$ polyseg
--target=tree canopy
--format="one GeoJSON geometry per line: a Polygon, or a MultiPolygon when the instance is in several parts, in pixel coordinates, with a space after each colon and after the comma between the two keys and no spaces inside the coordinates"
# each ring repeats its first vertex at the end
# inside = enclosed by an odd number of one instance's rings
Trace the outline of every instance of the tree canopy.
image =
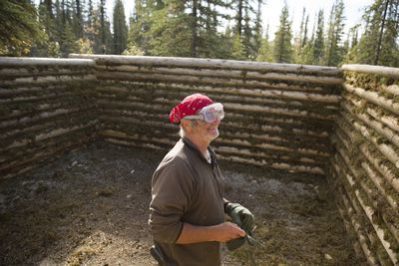
{"type": "Polygon", "coordinates": [[[262,12],[269,2],[262,0],[134,0],[135,8],[128,19],[122,0],[115,0],[111,19],[107,15],[105,0],[36,0],[35,4],[28,0],[2,0],[0,4],[0,55],[15,56],[35,56],[66,57],[70,53],[88,53],[215,58],[338,66],[344,63],[360,63],[393,66],[399,67],[399,0],[376,0],[364,10],[362,23],[345,29],[346,20],[344,16],[345,7],[343,0],[335,0],[330,10],[320,10],[315,14],[310,14],[303,8],[299,29],[294,29],[288,5],[275,12],[280,12],[279,26],[276,32],[270,32],[262,26],[263,17],[262,12]],[[314,21],[309,20],[314,15],[314,21]]]}

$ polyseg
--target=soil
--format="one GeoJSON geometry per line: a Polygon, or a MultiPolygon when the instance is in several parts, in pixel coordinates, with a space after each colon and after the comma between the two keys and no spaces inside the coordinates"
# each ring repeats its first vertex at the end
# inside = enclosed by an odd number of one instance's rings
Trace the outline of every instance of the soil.
{"type": "MultiPolygon", "coordinates": [[[[121,147],[102,142],[97,142],[79,150],[71,151],[49,162],[28,174],[0,181],[0,265],[157,265],[148,252],[152,242],[147,225],[151,175],[163,156],[163,152],[158,152],[121,147]]],[[[255,214],[257,227],[253,236],[261,243],[257,246],[246,245],[230,253],[224,247],[224,265],[354,265],[359,264],[336,208],[333,195],[325,181],[319,177],[282,173],[259,168],[221,163],[227,181],[226,188],[226,195],[231,201],[239,202],[247,207],[255,214]]]]}

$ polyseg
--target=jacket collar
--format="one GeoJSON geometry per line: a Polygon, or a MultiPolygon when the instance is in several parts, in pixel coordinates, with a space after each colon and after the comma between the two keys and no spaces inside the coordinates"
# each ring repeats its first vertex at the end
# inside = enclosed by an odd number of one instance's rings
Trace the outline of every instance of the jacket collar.
{"type": "MultiPolygon", "coordinates": [[[[208,163],[202,154],[198,149],[194,143],[192,141],[185,137],[184,137],[181,139],[184,144],[190,149],[197,153],[197,154],[202,160],[208,164],[208,163]]],[[[208,146],[208,150],[210,154],[211,158],[212,165],[214,165],[216,162],[216,156],[213,150],[209,147],[208,146]]]]}

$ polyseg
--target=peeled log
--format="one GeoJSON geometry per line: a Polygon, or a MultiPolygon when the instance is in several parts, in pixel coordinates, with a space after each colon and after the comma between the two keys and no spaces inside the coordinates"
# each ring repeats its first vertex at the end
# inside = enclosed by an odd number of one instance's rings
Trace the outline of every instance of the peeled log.
{"type": "Polygon", "coordinates": [[[380,66],[360,64],[345,64],[343,65],[342,65],[341,69],[345,71],[349,71],[365,73],[374,74],[380,75],[393,77],[395,78],[399,78],[399,69],[397,68],[380,66]]]}
{"type": "Polygon", "coordinates": [[[104,64],[109,65],[130,65],[155,66],[177,67],[206,68],[215,69],[215,68],[244,70],[263,71],[274,71],[300,73],[309,73],[328,76],[336,76],[341,74],[342,72],[339,68],[331,67],[308,65],[284,64],[261,62],[255,62],[231,60],[213,59],[188,58],[166,57],[144,56],[126,56],[104,55],[92,55],[70,54],[69,58],[79,58],[94,59],[98,65],[104,64]]]}
{"type": "MultiPolygon", "coordinates": [[[[226,87],[220,86],[219,87],[214,85],[210,86],[205,84],[195,84],[194,88],[190,85],[178,83],[170,83],[172,82],[164,83],[160,82],[155,85],[161,89],[166,91],[171,90],[194,90],[196,89],[206,91],[210,91],[214,90],[219,92],[222,91],[227,94],[246,94],[250,95],[254,93],[258,93],[268,89],[287,91],[300,91],[310,93],[317,93],[323,95],[339,95],[341,90],[336,90],[336,92],[332,93],[322,86],[316,86],[309,87],[308,85],[290,84],[284,81],[278,82],[270,82],[263,81],[262,83],[258,83],[263,86],[260,86],[247,89],[243,87],[231,87],[227,89],[226,87]]],[[[138,86],[143,86],[141,87],[149,86],[153,86],[147,82],[139,81],[119,81],[118,84],[131,87],[138,86]]],[[[112,86],[116,83],[114,81],[104,80],[105,86],[112,86]]]]}
{"type": "Polygon", "coordinates": [[[380,177],[371,167],[368,163],[364,162],[361,163],[363,169],[364,169],[368,176],[373,182],[375,186],[379,189],[380,193],[384,196],[391,207],[397,211],[398,211],[398,203],[389,195],[387,193],[383,186],[384,186],[383,181],[384,183],[383,178],[380,177]]]}
{"type": "Polygon", "coordinates": [[[396,114],[397,115],[399,115],[399,104],[394,102],[391,100],[379,95],[377,92],[367,91],[361,88],[356,88],[350,85],[346,84],[344,86],[346,90],[352,93],[354,93],[360,97],[366,99],[370,102],[386,109],[396,114]]]}
{"type": "Polygon", "coordinates": [[[392,185],[395,190],[399,193],[399,177],[396,177],[394,173],[392,173],[390,169],[382,164],[383,159],[375,157],[366,145],[360,145],[360,150],[367,159],[370,163],[371,162],[375,169],[377,169],[384,178],[392,185]]]}
{"type": "Polygon", "coordinates": [[[95,66],[95,61],[88,59],[70,59],[48,58],[40,58],[20,57],[16,58],[8,57],[0,57],[0,67],[8,67],[19,66],[23,67],[28,66],[95,66]]]}
{"type": "MultiPolygon", "coordinates": [[[[350,222],[351,220],[352,227],[356,234],[358,238],[358,242],[363,253],[363,257],[364,255],[366,259],[369,264],[370,265],[377,266],[380,264],[378,264],[376,259],[372,254],[368,246],[367,245],[366,239],[362,233],[358,230],[355,230],[355,227],[358,227],[355,220],[353,220],[353,217],[350,217],[350,222]]],[[[339,207],[338,208],[342,218],[345,214],[343,209],[339,207]]],[[[351,229],[347,226],[346,229],[348,231],[351,229]]]]}
{"type": "Polygon", "coordinates": [[[394,265],[397,265],[398,261],[397,255],[395,251],[391,249],[391,243],[385,240],[384,237],[385,232],[384,231],[379,225],[374,223],[372,217],[374,213],[373,209],[365,204],[359,194],[359,191],[355,191],[355,193],[357,197],[359,202],[368,218],[376,233],[382,245],[392,261],[394,265]]]}
{"type": "Polygon", "coordinates": [[[355,114],[354,110],[350,109],[349,105],[347,108],[352,114],[354,116],[361,121],[366,125],[367,125],[386,138],[394,144],[398,149],[399,147],[399,135],[395,132],[391,130],[388,128],[384,127],[384,125],[377,121],[373,119],[369,116],[365,114],[355,114]]]}
{"type": "Polygon", "coordinates": [[[367,107],[366,110],[366,112],[377,120],[379,120],[389,127],[393,130],[395,130],[399,135],[399,118],[391,115],[381,115],[376,111],[373,109],[369,107],[367,107]]]}
{"type": "Polygon", "coordinates": [[[355,128],[359,130],[366,139],[367,139],[374,144],[381,153],[390,161],[394,164],[396,168],[399,168],[399,156],[395,150],[391,145],[387,144],[378,144],[378,142],[377,138],[373,137],[372,136],[367,128],[363,126],[356,122],[354,124],[355,128]]]}

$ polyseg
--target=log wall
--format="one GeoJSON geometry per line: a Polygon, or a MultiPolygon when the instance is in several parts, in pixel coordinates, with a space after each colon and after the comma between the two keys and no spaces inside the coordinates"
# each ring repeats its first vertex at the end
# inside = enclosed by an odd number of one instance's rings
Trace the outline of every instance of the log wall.
{"type": "Polygon", "coordinates": [[[99,81],[96,91],[100,112],[101,129],[98,134],[110,143],[163,150],[169,149],[178,138],[178,126],[168,123],[168,114],[172,107],[187,95],[197,92],[204,93],[225,105],[226,116],[220,127],[221,135],[214,143],[219,156],[226,160],[251,164],[296,172],[323,175],[325,171],[325,166],[331,153],[330,136],[334,119],[339,107],[342,79],[340,69],[329,67],[277,64],[201,59],[153,57],[91,56],[71,55],[74,57],[94,59],[96,63],[97,77],[99,81]]]}
{"type": "Polygon", "coordinates": [[[79,59],[17,58],[0,58],[0,178],[5,178],[19,174],[31,169],[47,159],[51,158],[55,155],[85,144],[93,138],[97,123],[96,102],[93,98],[93,90],[96,80],[93,60],[79,59]]]}
{"type": "Polygon", "coordinates": [[[221,125],[221,135],[214,143],[219,156],[225,160],[308,174],[326,175],[337,192],[339,210],[352,237],[357,240],[355,247],[370,265],[398,265],[399,237],[399,69],[359,65],[344,65],[341,69],[326,67],[262,63],[203,59],[73,55],[76,59],[0,58],[0,178],[13,176],[29,170],[55,155],[89,142],[98,136],[114,144],[148,148],[165,152],[178,140],[178,126],[168,123],[168,114],[172,107],[187,95],[197,92],[204,93],[225,105],[226,116],[221,125]]]}
{"type": "Polygon", "coordinates": [[[332,138],[336,152],[331,159],[330,179],[337,190],[338,205],[342,216],[346,222],[348,230],[357,241],[356,247],[359,253],[364,254],[369,265],[398,265],[399,243],[399,212],[398,208],[399,200],[399,69],[383,67],[360,65],[345,65],[341,68],[345,71],[345,81],[340,114],[337,120],[335,132],[332,138]]]}

